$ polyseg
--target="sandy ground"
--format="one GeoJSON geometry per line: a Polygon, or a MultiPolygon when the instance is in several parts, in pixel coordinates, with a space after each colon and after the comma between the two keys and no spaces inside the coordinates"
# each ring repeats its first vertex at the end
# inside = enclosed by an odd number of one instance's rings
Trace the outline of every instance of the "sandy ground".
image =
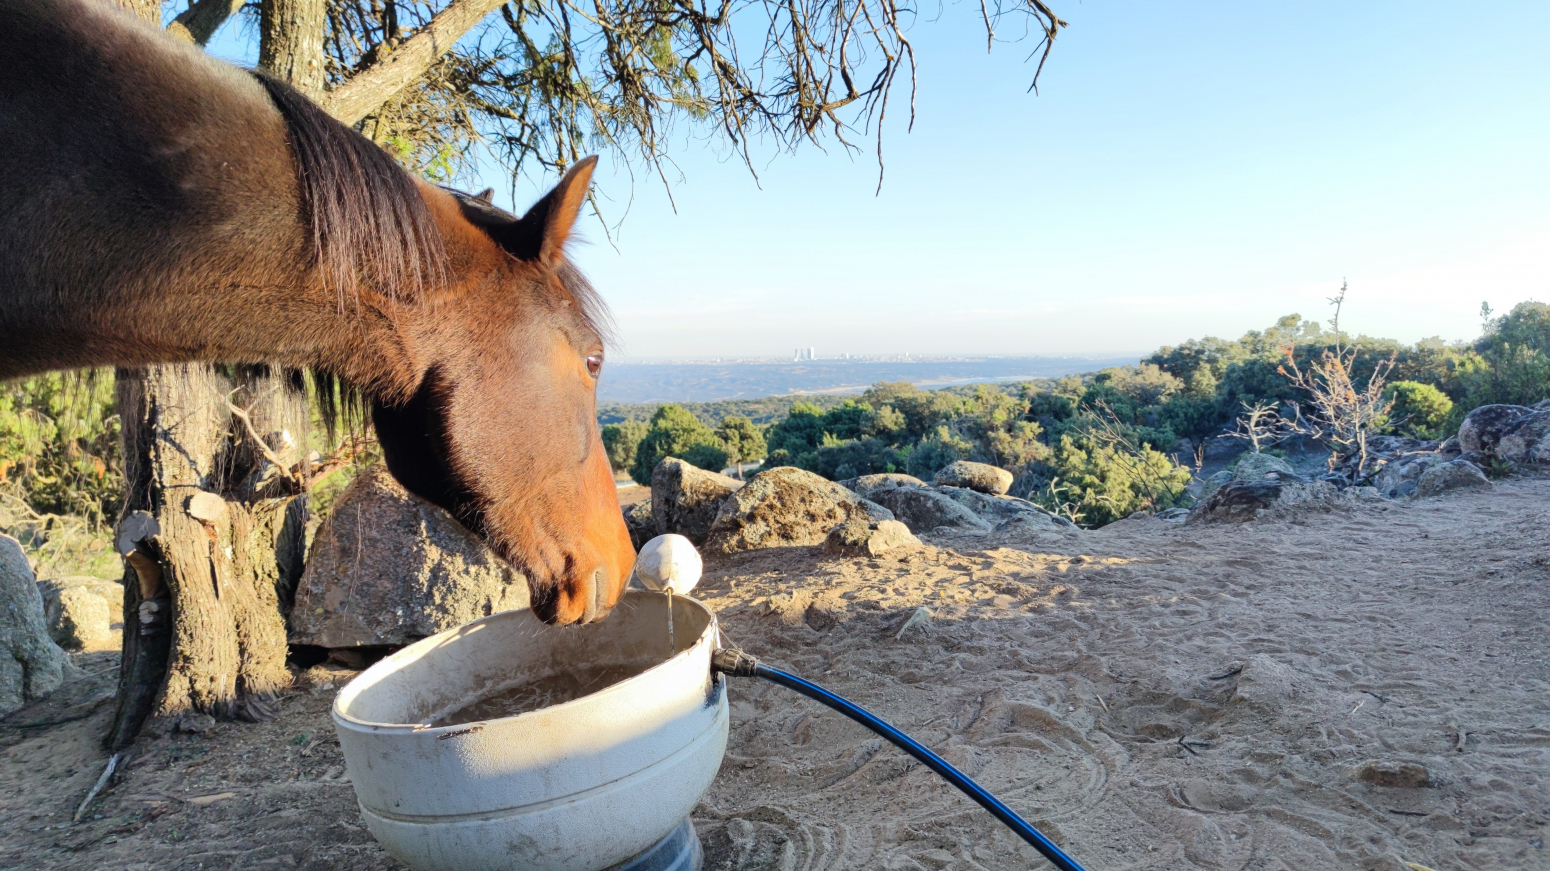
{"type": "MultiPolygon", "coordinates": [[[[1388,503],[1229,527],[1184,527],[1151,519],[1126,521],[1099,532],[1040,540],[943,539],[895,560],[828,560],[811,548],[758,552],[711,564],[700,593],[744,648],[859,701],[935,748],[1036,823],[1091,869],[1427,869],[1550,869],[1543,842],[1550,833],[1550,479],[1516,479],[1487,492],[1413,503],[1388,503]],[[899,636],[901,625],[923,605],[933,617],[899,636]]],[[[362,828],[326,715],[333,688],[350,674],[313,669],[284,701],[280,720],[150,741],[78,826],[68,821],[106,762],[96,743],[110,714],[107,677],[88,678],[0,724],[0,868],[221,868],[398,869],[362,828]]],[[[990,869],[1047,866],[985,814],[906,757],[843,718],[774,686],[740,680],[732,686],[733,736],[721,774],[695,814],[712,869],[990,869]]],[[[113,664],[100,656],[81,665],[100,672],[113,664]]]]}

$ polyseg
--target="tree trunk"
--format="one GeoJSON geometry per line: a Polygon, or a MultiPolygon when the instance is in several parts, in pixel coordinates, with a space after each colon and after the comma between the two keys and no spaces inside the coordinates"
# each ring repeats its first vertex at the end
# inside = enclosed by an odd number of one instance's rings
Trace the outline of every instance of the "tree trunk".
{"type": "Polygon", "coordinates": [[[324,38],[326,30],[326,0],[265,0],[261,3],[259,66],[308,96],[319,100],[323,95],[325,83],[324,54],[324,38]]]}
{"type": "MultiPolygon", "coordinates": [[[[309,409],[294,379],[247,368],[229,376],[207,365],[171,365],[118,372],[118,407],[122,418],[127,492],[118,539],[126,560],[125,623],[118,709],[107,743],[116,750],[129,744],[147,722],[161,729],[193,713],[260,720],[269,714],[271,696],[289,683],[285,618],[304,564],[309,525],[304,483],[290,479],[286,469],[299,461],[303,469],[309,409]],[[231,414],[229,402],[244,409],[251,424],[231,414]]],[[[326,0],[261,0],[259,66],[325,105],[326,0]]],[[[343,95],[344,123],[354,123],[418,76],[500,0],[456,0],[404,45],[404,51],[358,73],[361,81],[343,95]]],[[[173,22],[173,36],[202,44],[240,4],[240,0],[199,0],[173,22]]],[[[117,0],[118,4],[159,27],[160,0],[117,0]]]]}
{"type": "Polygon", "coordinates": [[[288,603],[300,574],[306,534],[306,502],[286,469],[278,468],[257,447],[244,424],[231,413],[228,396],[245,401],[247,413],[272,454],[284,464],[301,452],[297,426],[305,423],[306,405],[277,378],[240,370],[235,380],[209,365],[188,364],[119,371],[117,399],[122,417],[128,490],[120,546],[131,553],[125,588],[125,627],[119,705],[108,743],[116,749],[127,745],[147,722],[156,733],[176,725],[191,713],[255,720],[271,715],[273,696],[290,683],[282,602],[288,603]],[[144,539],[129,531],[133,520],[152,531],[144,539]]]}

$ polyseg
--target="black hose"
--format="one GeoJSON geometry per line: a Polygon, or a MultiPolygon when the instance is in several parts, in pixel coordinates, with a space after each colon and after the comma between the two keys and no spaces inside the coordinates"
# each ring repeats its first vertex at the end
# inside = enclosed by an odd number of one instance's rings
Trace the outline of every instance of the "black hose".
{"type": "Polygon", "coordinates": [[[716,651],[712,667],[730,675],[759,677],[800,693],[833,709],[877,733],[928,767],[996,817],[1062,871],[1084,871],[1083,867],[1068,856],[1054,843],[990,793],[933,752],[894,727],[846,699],[803,679],[763,664],[739,650],[725,649],[716,651]]]}

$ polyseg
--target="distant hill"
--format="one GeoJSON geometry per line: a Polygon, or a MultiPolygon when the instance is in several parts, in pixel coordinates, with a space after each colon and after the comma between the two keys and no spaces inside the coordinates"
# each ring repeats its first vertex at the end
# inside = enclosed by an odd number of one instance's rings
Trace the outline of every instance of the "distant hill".
{"type": "Polygon", "coordinates": [[[716,362],[610,363],[599,386],[599,404],[684,402],[711,402],[716,400],[791,397],[804,394],[854,394],[879,381],[906,381],[924,388],[991,382],[1011,382],[1056,377],[1134,363],[1140,354],[1121,358],[1099,359],[1035,357],[1017,358],[948,358],[932,360],[821,360],[794,362],[716,362]]]}

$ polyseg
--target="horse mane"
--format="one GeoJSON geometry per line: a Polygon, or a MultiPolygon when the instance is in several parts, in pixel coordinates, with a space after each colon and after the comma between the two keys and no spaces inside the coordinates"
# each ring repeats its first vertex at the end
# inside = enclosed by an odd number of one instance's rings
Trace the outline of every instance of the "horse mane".
{"type": "Polygon", "coordinates": [[[447,281],[450,270],[442,236],[411,175],[374,142],[335,119],[299,91],[259,70],[252,73],[267,92],[286,123],[297,169],[299,191],[311,228],[317,261],[325,287],[335,292],[343,309],[347,294],[355,300],[363,283],[389,298],[411,297],[447,281]]]}

